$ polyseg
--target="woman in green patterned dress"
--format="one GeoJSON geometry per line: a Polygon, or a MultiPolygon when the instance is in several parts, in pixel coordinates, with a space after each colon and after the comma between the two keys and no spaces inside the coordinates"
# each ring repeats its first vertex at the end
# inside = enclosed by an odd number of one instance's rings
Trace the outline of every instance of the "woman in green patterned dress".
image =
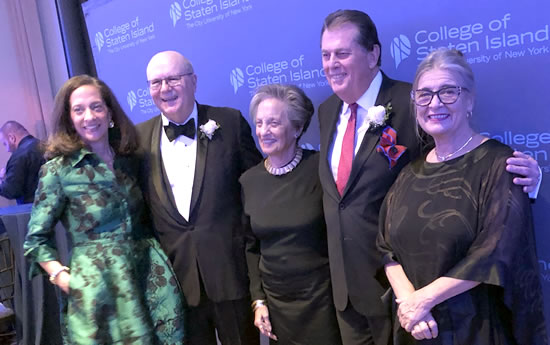
{"type": "Polygon", "coordinates": [[[42,167],[24,248],[25,254],[32,261],[31,276],[43,271],[50,276],[50,280],[63,291],[63,309],[64,341],[69,344],[183,344],[185,303],[178,282],[166,256],[153,236],[148,221],[148,213],[139,187],[140,163],[137,155],[138,141],[135,128],[106,84],[95,78],[83,75],[74,77],[67,81],[56,96],[54,114],[56,121],[54,132],[47,145],[46,154],[50,160],[42,167]],[[54,238],[54,227],[59,219],[71,236],[73,248],[69,268],[59,263],[54,238]]]}

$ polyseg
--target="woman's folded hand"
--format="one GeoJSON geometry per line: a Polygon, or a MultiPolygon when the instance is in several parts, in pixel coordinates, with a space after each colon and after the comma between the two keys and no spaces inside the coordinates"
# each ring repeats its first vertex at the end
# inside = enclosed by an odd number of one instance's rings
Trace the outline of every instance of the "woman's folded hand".
{"type": "Polygon", "coordinates": [[[414,326],[426,318],[432,307],[430,299],[423,295],[422,290],[417,290],[411,294],[405,299],[395,299],[399,306],[398,307],[397,315],[401,325],[407,332],[411,332],[414,326]]]}

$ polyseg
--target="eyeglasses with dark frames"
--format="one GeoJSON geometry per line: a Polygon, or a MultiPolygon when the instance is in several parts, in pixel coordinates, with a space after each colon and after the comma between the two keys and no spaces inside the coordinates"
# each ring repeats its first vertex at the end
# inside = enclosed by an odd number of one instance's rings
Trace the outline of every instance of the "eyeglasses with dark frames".
{"type": "Polygon", "coordinates": [[[464,87],[458,86],[447,86],[435,91],[421,89],[419,90],[411,90],[411,98],[417,106],[427,106],[432,102],[434,95],[437,95],[441,103],[446,104],[451,104],[455,103],[458,99],[462,91],[468,91],[468,89],[464,87]]]}

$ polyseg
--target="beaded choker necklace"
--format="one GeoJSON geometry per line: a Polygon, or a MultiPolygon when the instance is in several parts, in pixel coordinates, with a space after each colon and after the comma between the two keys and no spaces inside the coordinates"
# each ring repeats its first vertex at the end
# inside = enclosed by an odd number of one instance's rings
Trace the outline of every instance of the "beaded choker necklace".
{"type": "Polygon", "coordinates": [[[265,159],[264,164],[265,167],[268,172],[269,173],[273,175],[278,175],[277,176],[286,174],[290,172],[298,165],[301,160],[303,155],[303,151],[302,148],[298,147],[295,154],[294,158],[287,164],[281,167],[277,168],[273,167],[270,162],[269,158],[265,159]]]}

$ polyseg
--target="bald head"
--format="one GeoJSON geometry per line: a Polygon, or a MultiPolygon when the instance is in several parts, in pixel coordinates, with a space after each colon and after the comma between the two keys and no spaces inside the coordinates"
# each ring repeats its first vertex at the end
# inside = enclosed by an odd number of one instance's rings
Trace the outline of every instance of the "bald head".
{"type": "Polygon", "coordinates": [[[7,121],[0,129],[0,140],[6,149],[7,152],[14,152],[18,146],[20,141],[25,137],[29,135],[29,132],[19,123],[15,121],[7,121]]]}
{"type": "Polygon", "coordinates": [[[175,70],[178,70],[183,73],[193,72],[193,67],[190,61],[177,51],[163,51],[154,55],[148,63],[146,72],[148,80],[152,80],[150,74],[152,73],[161,66],[171,66],[169,67],[175,70]]]}
{"type": "Polygon", "coordinates": [[[175,51],[163,51],[153,56],[148,64],[146,71],[147,78],[150,83],[150,93],[153,100],[156,105],[166,117],[177,123],[184,123],[194,108],[197,78],[193,71],[193,67],[190,61],[181,54],[175,51]],[[170,79],[171,85],[166,81],[170,79]],[[157,88],[151,86],[156,84],[157,88]]]}

